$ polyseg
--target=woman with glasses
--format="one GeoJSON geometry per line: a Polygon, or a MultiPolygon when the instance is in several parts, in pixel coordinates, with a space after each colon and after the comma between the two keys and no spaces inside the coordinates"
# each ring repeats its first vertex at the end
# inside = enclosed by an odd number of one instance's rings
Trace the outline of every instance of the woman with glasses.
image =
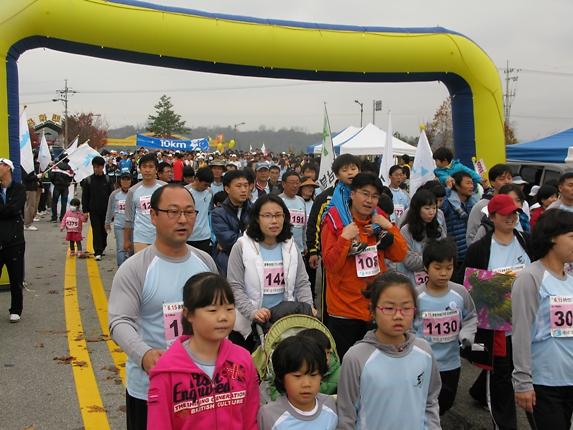
{"type": "Polygon", "coordinates": [[[298,250],[292,236],[289,210],[281,198],[270,193],[258,198],[251,211],[251,221],[244,235],[238,239],[231,251],[227,271],[227,277],[233,290],[237,315],[234,330],[241,334],[232,333],[231,339],[250,349],[254,347],[251,327],[253,322],[264,324],[271,319],[271,309],[285,301],[313,304],[310,284],[301,254],[298,250]]]}

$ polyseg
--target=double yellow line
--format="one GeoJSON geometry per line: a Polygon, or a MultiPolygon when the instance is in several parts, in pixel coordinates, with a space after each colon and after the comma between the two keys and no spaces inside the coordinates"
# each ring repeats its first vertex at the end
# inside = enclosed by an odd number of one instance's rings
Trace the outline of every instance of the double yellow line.
{"type": "MultiPolygon", "coordinates": [[[[81,318],[78,297],[76,274],[76,258],[67,255],[65,265],[64,298],[65,317],[68,336],[69,355],[74,358],[71,362],[82,419],[85,430],[106,430],[110,429],[105,408],[102,401],[91,362],[81,318]]],[[[102,334],[122,381],[125,386],[125,366],[126,356],[109,336],[107,320],[107,299],[97,264],[94,260],[88,259],[86,262],[90,287],[102,334]]],[[[88,251],[93,251],[92,242],[92,231],[90,227],[88,234],[88,251]]]]}

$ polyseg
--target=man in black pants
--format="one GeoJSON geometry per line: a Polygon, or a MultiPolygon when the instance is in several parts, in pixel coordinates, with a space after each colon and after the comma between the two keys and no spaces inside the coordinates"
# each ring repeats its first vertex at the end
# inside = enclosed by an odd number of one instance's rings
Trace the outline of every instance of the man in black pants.
{"type": "Polygon", "coordinates": [[[82,181],[82,206],[84,214],[89,213],[90,220],[93,232],[93,244],[95,259],[100,261],[107,245],[107,233],[105,229],[105,218],[109,197],[113,190],[113,185],[108,176],[104,174],[105,161],[103,157],[97,156],[92,159],[93,174],[82,181]]]}
{"type": "Polygon", "coordinates": [[[5,265],[10,279],[11,300],[10,315],[10,322],[15,323],[20,322],[23,305],[23,298],[22,287],[24,271],[25,240],[23,230],[24,224],[22,215],[26,199],[25,187],[21,184],[14,182],[12,176],[14,165],[9,159],[0,158],[0,272],[5,265]]]}

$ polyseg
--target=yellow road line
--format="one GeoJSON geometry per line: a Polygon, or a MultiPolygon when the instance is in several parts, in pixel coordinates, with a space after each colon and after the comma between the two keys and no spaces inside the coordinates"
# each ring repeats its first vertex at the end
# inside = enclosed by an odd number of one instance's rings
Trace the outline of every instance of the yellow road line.
{"type": "MultiPolygon", "coordinates": [[[[108,328],[107,307],[107,299],[97,262],[90,258],[86,260],[88,277],[93,300],[102,333],[104,337],[109,351],[112,357],[115,367],[117,368],[123,384],[125,387],[125,364],[127,359],[126,355],[115,342],[111,339],[108,328]]],[[[93,235],[92,228],[88,227],[87,248],[90,253],[93,253],[93,235]]]]}
{"type": "Polygon", "coordinates": [[[75,257],[66,256],[64,288],[64,302],[66,326],[68,333],[68,344],[70,356],[75,358],[71,362],[75,383],[77,396],[85,430],[105,430],[110,428],[107,417],[106,411],[103,406],[90,358],[84,334],[78,300],[76,277],[76,264],[75,257]]]}

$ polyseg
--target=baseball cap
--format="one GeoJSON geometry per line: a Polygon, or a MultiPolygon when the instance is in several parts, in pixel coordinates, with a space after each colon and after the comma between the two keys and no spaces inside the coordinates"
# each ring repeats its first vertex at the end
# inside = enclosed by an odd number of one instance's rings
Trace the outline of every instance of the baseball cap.
{"type": "Polygon", "coordinates": [[[513,176],[512,181],[513,184],[519,185],[528,184],[528,182],[524,180],[521,176],[517,175],[515,176],[513,176]]]}
{"type": "Polygon", "coordinates": [[[120,175],[120,179],[123,178],[127,178],[131,179],[131,173],[127,170],[123,170],[123,168],[120,175]]]}
{"type": "Polygon", "coordinates": [[[269,164],[266,162],[258,162],[256,165],[256,171],[263,169],[269,169],[269,164]]]}
{"type": "Polygon", "coordinates": [[[8,159],[4,158],[0,158],[0,163],[1,163],[5,164],[9,166],[12,172],[14,170],[14,166],[12,161],[8,159]]]}
{"type": "Polygon", "coordinates": [[[522,211],[514,202],[512,197],[506,194],[498,194],[491,199],[488,204],[487,208],[490,215],[494,213],[498,213],[502,215],[509,215],[517,211],[522,211]]]}
{"type": "Polygon", "coordinates": [[[540,186],[538,185],[534,185],[531,189],[529,195],[529,196],[534,197],[536,196],[540,188],[540,186]]]}

